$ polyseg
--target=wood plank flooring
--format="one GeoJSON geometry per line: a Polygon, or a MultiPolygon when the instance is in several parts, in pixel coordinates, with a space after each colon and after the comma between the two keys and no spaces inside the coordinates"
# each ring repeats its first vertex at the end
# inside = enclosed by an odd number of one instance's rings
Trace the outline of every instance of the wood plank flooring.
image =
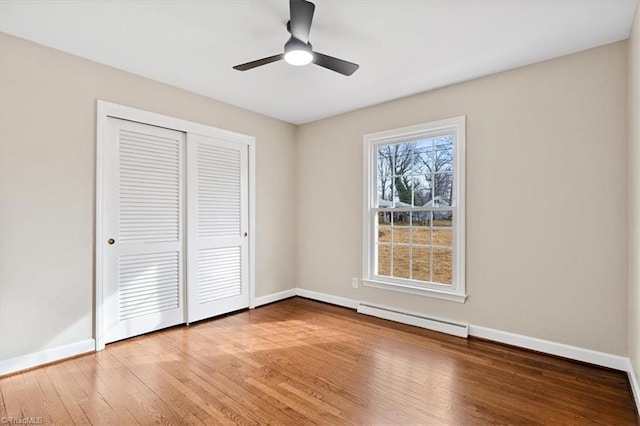
{"type": "Polygon", "coordinates": [[[389,425],[578,424],[639,425],[627,378],[621,373],[471,338],[467,340],[360,315],[353,311],[300,298],[295,298],[193,325],[177,327],[108,345],[106,350],[0,379],[0,417],[42,417],[44,424],[134,425],[139,424],[307,425],[362,424],[389,425]]]}

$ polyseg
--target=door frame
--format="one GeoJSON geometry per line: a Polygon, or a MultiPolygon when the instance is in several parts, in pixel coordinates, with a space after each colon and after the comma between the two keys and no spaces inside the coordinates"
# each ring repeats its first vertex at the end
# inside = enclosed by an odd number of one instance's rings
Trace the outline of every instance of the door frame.
{"type": "MultiPolygon", "coordinates": [[[[104,159],[103,152],[108,142],[106,133],[108,117],[132,121],[182,132],[186,134],[185,143],[187,143],[189,134],[196,134],[248,145],[248,181],[249,189],[248,212],[249,216],[248,220],[249,296],[249,308],[255,308],[255,225],[256,221],[255,208],[255,169],[255,137],[209,126],[101,100],[97,100],[96,139],[96,167],[95,232],[95,273],[94,314],[94,336],[96,343],[96,352],[105,349],[104,334],[104,303],[105,299],[103,278],[104,272],[104,243],[108,237],[105,235],[103,226],[105,213],[104,190],[104,184],[109,167],[103,163],[104,159]]],[[[184,294],[184,307],[186,316],[186,305],[187,295],[184,294]]],[[[184,249],[186,254],[187,245],[185,233],[184,249]]],[[[183,291],[187,291],[186,280],[183,291]]],[[[188,187],[185,196],[189,197],[188,187]]]]}

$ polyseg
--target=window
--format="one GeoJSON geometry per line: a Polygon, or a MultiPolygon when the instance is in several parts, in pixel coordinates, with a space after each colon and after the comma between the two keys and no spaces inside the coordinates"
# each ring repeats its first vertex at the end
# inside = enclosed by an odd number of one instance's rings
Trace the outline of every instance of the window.
{"type": "Polygon", "coordinates": [[[366,194],[364,206],[363,285],[418,294],[462,302],[466,299],[465,288],[465,227],[464,192],[465,116],[456,118],[364,135],[365,181],[366,194]]]}

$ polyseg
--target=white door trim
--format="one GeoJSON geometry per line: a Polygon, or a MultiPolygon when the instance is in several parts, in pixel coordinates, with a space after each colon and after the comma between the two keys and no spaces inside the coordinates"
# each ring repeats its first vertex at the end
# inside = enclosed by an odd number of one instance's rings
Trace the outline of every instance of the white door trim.
{"type": "Polygon", "coordinates": [[[105,205],[103,200],[104,194],[105,167],[102,163],[104,150],[108,141],[106,136],[107,122],[108,117],[117,118],[162,127],[187,133],[202,135],[245,144],[248,146],[249,156],[248,174],[249,184],[249,278],[249,307],[254,307],[255,291],[255,161],[255,137],[155,113],[104,101],[98,99],[97,104],[96,187],[96,221],[95,244],[95,315],[94,322],[95,326],[94,335],[96,343],[96,351],[103,350],[105,346],[104,337],[104,293],[104,286],[102,280],[104,271],[103,258],[104,243],[106,239],[103,227],[105,205]]]}

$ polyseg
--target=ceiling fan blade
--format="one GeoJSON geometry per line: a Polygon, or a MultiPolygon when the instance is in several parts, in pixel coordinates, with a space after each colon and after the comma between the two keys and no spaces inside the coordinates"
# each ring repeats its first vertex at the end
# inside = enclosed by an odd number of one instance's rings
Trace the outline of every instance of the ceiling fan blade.
{"type": "Polygon", "coordinates": [[[254,68],[272,63],[283,59],[285,54],[276,55],[260,59],[235,66],[232,68],[241,71],[246,71],[254,68]]]}
{"type": "Polygon", "coordinates": [[[313,3],[303,0],[290,0],[290,19],[289,26],[291,35],[304,43],[308,43],[310,30],[314,13],[315,7],[313,3]]]}
{"type": "Polygon", "coordinates": [[[346,76],[352,75],[359,67],[359,65],[354,63],[326,55],[317,52],[313,52],[313,63],[320,66],[333,71],[337,72],[346,76]]]}

